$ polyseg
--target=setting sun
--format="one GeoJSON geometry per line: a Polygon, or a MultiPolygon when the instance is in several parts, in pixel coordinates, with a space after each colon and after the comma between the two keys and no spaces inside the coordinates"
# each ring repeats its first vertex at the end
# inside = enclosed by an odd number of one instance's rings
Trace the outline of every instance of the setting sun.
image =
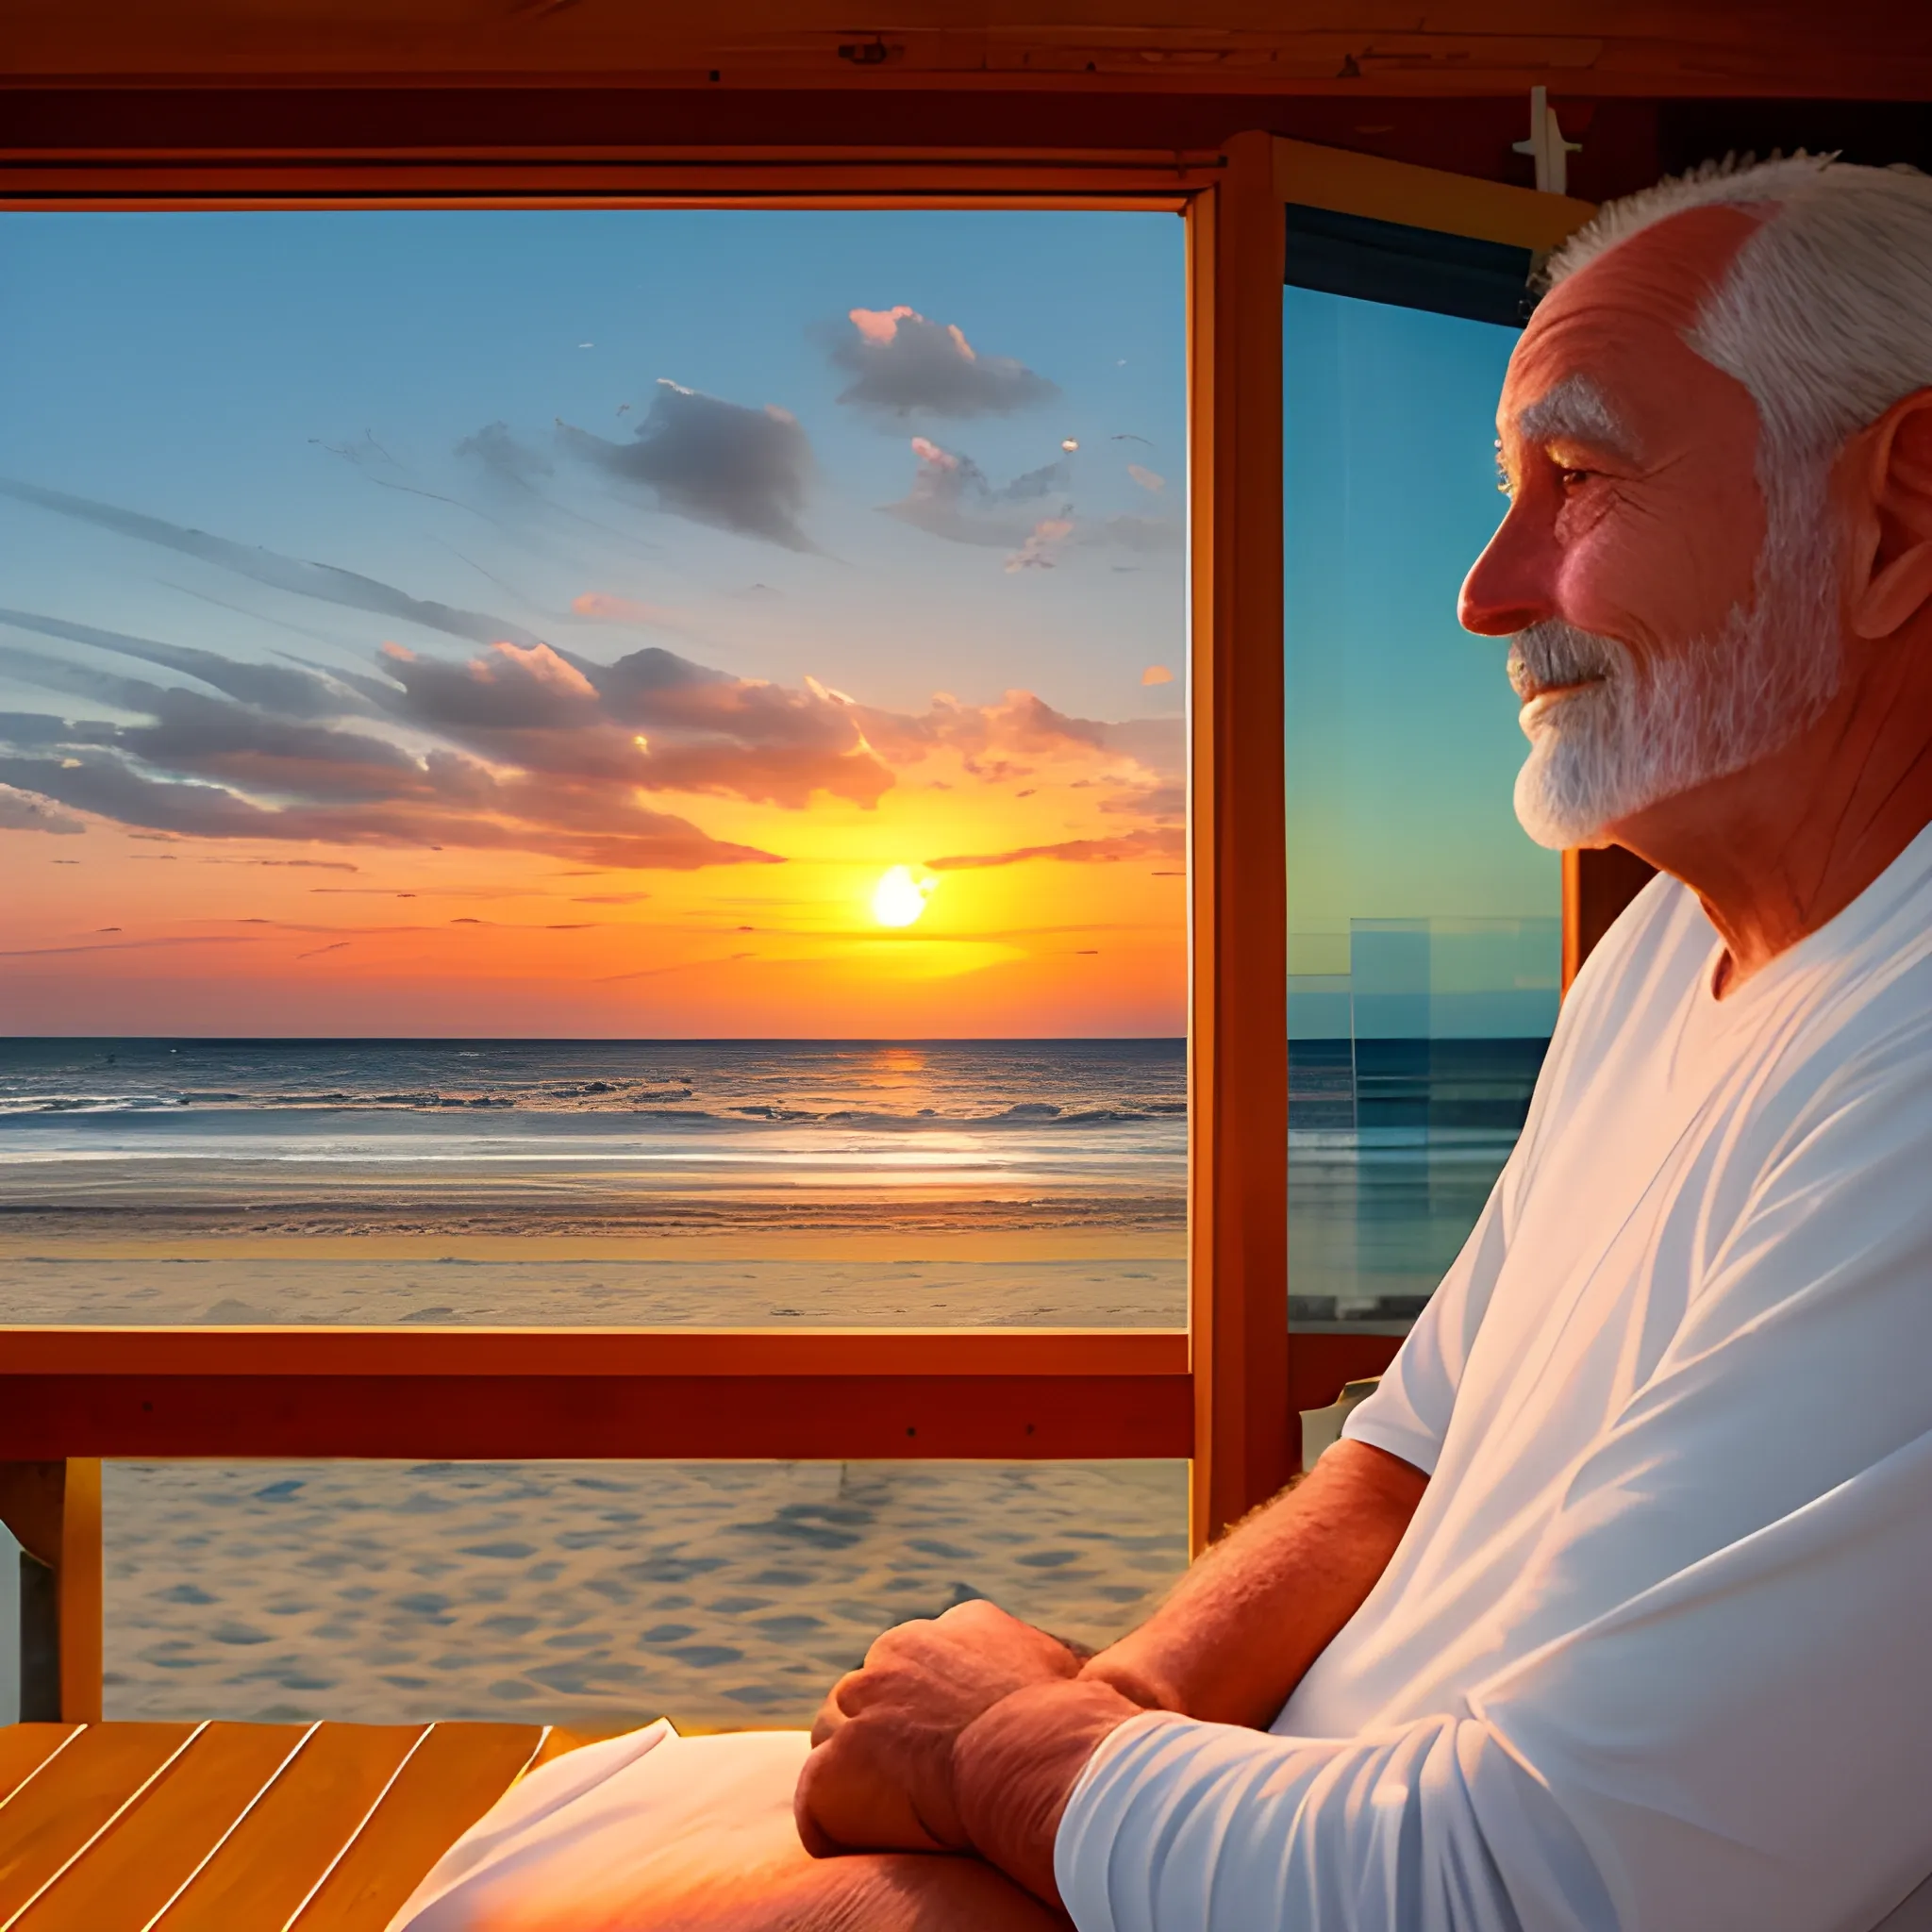
{"type": "Polygon", "coordinates": [[[898,865],[891,868],[883,874],[874,891],[871,904],[874,917],[880,924],[890,927],[906,927],[915,923],[922,915],[937,881],[932,879],[915,880],[909,866],[898,865]]]}

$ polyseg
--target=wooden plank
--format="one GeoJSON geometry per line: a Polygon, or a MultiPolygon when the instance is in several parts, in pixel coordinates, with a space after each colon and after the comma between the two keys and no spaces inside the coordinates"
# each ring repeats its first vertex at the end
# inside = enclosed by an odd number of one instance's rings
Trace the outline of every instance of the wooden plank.
{"type": "Polygon", "coordinates": [[[1193,1444],[1191,1377],[1178,1374],[1158,1376],[0,1376],[0,1456],[40,1454],[51,1445],[123,1457],[646,1458],[731,1457],[793,1459],[1165,1457],[1189,1456],[1193,1444]]]}
{"type": "Polygon", "coordinates": [[[1286,1253],[1287,1076],[1283,673],[1281,325],[1284,225],[1274,180],[1272,137],[1253,133],[1229,142],[1224,180],[1194,202],[1190,217],[1191,508],[1194,535],[1191,675],[1193,964],[1191,1026],[1191,1306],[1195,1387],[1191,1530],[1197,1550],[1284,1484],[1295,1465],[1289,1408],[1286,1253]]]}
{"type": "Polygon", "coordinates": [[[8,1377],[58,1374],[308,1376],[756,1376],[1167,1375],[1188,1370],[1188,1337],[1181,1329],[895,1329],[344,1327],[291,1324],[257,1327],[0,1326],[0,1373],[8,1377]]]}
{"type": "Polygon", "coordinates": [[[1402,1336],[1367,1333],[1297,1331],[1292,1337],[1291,1399],[1296,1413],[1333,1405],[1346,1382],[1379,1375],[1385,1371],[1401,1346],[1402,1336]]]}
{"type": "Polygon", "coordinates": [[[541,1727],[534,1725],[466,1724],[431,1726],[325,1876],[288,1921],[288,1932],[378,1932],[439,1857],[514,1781],[541,1745],[541,1727]]]}
{"type": "Polygon", "coordinates": [[[67,1459],[62,1518],[60,1558],[55,1578],[59,1635],[60,1717],[67,1722],[96,1724],[103,1716],[104,1576],[101,1463],[96,1454],[82,1454],[67,1459]]]}
{"type": "Polygon", "coordinates": [[[1274,142],[1274,181],[1280,200],[1390,222],[1496,242],[1544,253],[1554,248],[1595,213],[1593,203],[1293,140],[1280,139],[1274,142]]]}
{"type": "Polygon", "coordinates": [[[144,1926],[189,1877],[271,1779],[308,1727],[300,1724],[210,1724],[189,1749],[43,1892],[8,1924],[8,1932],[92,1932],[144,1926]]]}
{"type": "Polygon", "coordinates": [[[202,0],[158,9],[138,0],[73,0],[13,10],[5,62],[11,74],[44,82],[88,77],[135,86],[188,77],[235,87],[314,80],[457,86],[497,82],[687,88],[835,89],[852,97],[852,118],[865,118],[864,97],[921,88],[1192,92],[1479,93],[1516,90],[1560,75],[1584,93],[1901,93],[1926,81],[1932,47],[1917,12],[1894,0],[1844,0],[1831,9],[1795,0],[1474,0],[1401,14],[1364,0],[1337,0],[1324,10],[1257,7],[1253,0],[1111,1],[1106,7],[1015,5],[968,9],[938,0],[900,0],[883,18],[798,0],[736,0],[701,8],[641,8],[608,0],[492,12],[406,0],[341,16],[296,7],[235,8],[202,0]]]}
{"type": "Polygon", "coordinates": [[[1656,874],[1656,868],[1623,847],[1613,846],[1598,849],[1571,849],[1562,854],[1562,988],[1566,995],[1582,965],[1624,909],[1656,874]]]}
{"type": "Polygon", "coordinates": [[[21,1723],[0,1727],[0,1807],[32,1776],[41,1773],[49,1760],[75,1736],[81,1726],[64,1723],[21,1723]]]}
{"type": "Polygon", "coordinates": [[[891,191],[874,186],[886,170],[846,168],[824,178],[791,167],[759,173],[687,165],[671,172],[608,165],[594,170],[535,166],[462,167],[344,161],[327,168],[290,164],[282,158],[127,164],[118,158],[78,163],[61,158],[0,158],[0,209],[195,209],[467,208],[724,208],[902,210],[909,206],[946,208],[1052,209],[1094,208],[1179,212],[1185,197],[1174,192],[1175,174],[1105,177],[1097,183],[1076,170],[1041,172],[1037,184],[1005,192],[956,169],[934,167],[896,171],[891,191]]]}
{"type": "Polygon", "coordinates": [[[11,1924],[12,1917],[78,1853],[188,1741],[197,1728],[192,1724],[154,1723],[90,1726],[47,1764],[42,1774],[26,1780],[0,1807],[0,1926],[11,1924]]]}
{"type": "Polygon", "coordinates": [[[155,1923],[154,1932],[240,1932],[283,1927],[346,1847],[427,1726],[326,1724],[320,1727],[155,1923]]]}

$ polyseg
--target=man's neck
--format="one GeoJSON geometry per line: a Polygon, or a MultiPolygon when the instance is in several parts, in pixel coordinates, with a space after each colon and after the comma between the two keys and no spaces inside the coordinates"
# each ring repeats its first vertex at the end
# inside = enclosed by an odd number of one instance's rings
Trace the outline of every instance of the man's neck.
{"type": "Polygon", "coordinates": [[[1739,773],[1662,802],[1609,828],[1613,840],[1687,884],[1699,897],[1728,950],[1715,989],[1721,998],[1852,904],[1932,820],[1932,622],[1848,654],[1846,684],[1820,720],[1777,752],[1739,773]]]}

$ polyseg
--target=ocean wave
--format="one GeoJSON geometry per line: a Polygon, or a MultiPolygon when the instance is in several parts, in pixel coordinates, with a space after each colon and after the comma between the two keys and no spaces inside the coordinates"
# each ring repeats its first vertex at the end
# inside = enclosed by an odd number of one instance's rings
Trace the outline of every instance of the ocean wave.
{"type": "Polygon", "coordinates": [[[0,1041],[0,1120],[17,1136],[30,1121],[71,1120],[92,1141],[101,1121],[150,1122],[142,1134],[189,1132],[189,1121],[220,1137],[257,1130],[302,1135],[367,1130],[377,1137],[428,1132],[431,1120],[481,1141],[498,1139],[512,1121],[538,1134],[727,1131],[766,1139],[881,1133],[899,1139],[924,1131],[1049,1138],[1141,1133],[1185,1122],[1185,1058],[1178,1041],[1055,1041],[882,1043],[826,1041],[173,1041],[106,1040],[95,1041],[0,1041]]]}
{"type": "Polygon", "coordinates": [[[795,1133],[907,1137],[934,1133],[1065,1134],[1140,1126],[1176,1129],[1185,1124],[1176,1115],[1131,1107],[1064,1109],[1050,1103],[1026,1103],[990,1110],[921,1108],[908,1113],[857,1108],[810,1109],[756,1103],[718,1109],[668,1104],[591,1109],[532,1108],[507,1095],[388,1094],[346,1101],[271,1095],[241,1105],[191,1103],[189,1097],[90,1101],[53,1097],[0,1108],[0,1123],[23,1131],[33,1124],[138,1127],[170,1133],[222,1130],[227,1133],[328,1135],[354,1133],[357,1120],[388,1123],[389,1134],[419,1123],[425,1132],[446,1132],[458,1119],[476,1120],[475,1134],[489,1138],[486,1117],[522,1133],[571,1137],[664,1132],[795,1133]]]}

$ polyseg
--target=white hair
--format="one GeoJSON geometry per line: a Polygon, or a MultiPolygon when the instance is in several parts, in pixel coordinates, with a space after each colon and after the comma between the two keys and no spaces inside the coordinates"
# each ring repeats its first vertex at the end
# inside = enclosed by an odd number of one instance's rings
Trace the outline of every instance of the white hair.
{"type": "Polygon", "coordinates": [[[1707,298],[1687,339],[1695,351],[1743,384],[1757,405],[1769,456],[1783,460],[1826,458],[1899,399],[1932,383],[1932,177],[1907,167],[1874,168],[1802,155],[1759,162],[1714,163],[1610,204],[1552,258],[1545,278],[1554,287],[1643,229],[1695,208],[1733,205],[1771,215],[1740,247],[1724,279],[1707,298]]]}
{"type": "Polygon", "coordinates": [[[1528,684],[1557,684],[1577,674],[1597,680],[1530,731],[1533,750],[1517,781],[1517,813],[1533,837],[1549,845],[1595,841],[1608,824],[1658,800],[1755,763],[1817,719],[1838,690],[1842,659],[1837,581],[1838,538],[1827,508],[1830,465],[1846,440],[1903,397],[1932,384],[1932,178],[1908,169],[1875,169],[1804,155],[1758,163],[1716,163],[1609,205],[1552,258],[1545,279],[1554,287],[1645,228],[1696,208],[1732,205],[1764,214],[1685,335],[1694,352],[1741,383],[1754,398],[1760,423],[1757,467],[1767,515],[1751,610],[1733,609],[1721,636],[1696,641],[1689,655],[1654,660],[1642,676],[1626,647],[1554,622],[1531,626],[1512,646],[1512,675],[1528,684]]]}

